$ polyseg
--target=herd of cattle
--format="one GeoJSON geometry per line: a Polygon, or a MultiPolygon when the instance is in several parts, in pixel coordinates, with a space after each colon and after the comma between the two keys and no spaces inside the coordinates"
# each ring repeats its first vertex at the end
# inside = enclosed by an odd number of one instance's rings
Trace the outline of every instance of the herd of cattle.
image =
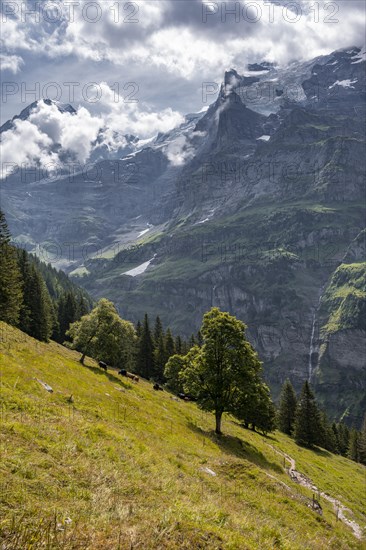
{"type": "MultiPolygon", "coordinates": [[[[139,382],[139,378],[136,374],[131,373],[124,369],[120,369],[118,372],[119,375],[126,377],[130,379],[135,382],[139,382]]],[[[195,401],[196,399],[192,396],[188,394],[182,393],[178,393],[178,397],[183,400],[188,401],[195,401]]],[[[105,362],[101,361],[99,361],[99,367],[101,367],[106,373],[108,369],[108,365],[105,362]]],[[[164,391],[164,389],[160,384],[156,383],[154,383],[153,388],[154,390],[159,391],[164,391]]]]}

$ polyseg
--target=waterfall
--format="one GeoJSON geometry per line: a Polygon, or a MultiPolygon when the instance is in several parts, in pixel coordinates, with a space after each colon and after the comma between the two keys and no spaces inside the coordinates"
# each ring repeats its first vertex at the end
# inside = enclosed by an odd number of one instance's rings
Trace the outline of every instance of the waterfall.
{"type": "Polygon", "coordinates": [[[307,379],[310,384],[313,372],[313,355],[316,350],[319,338],[315,336],[318,317],[318,313],[320,308],[321,302],[323,295],[325,284],[321,287],[319,295],[318,303],[314,310],[312,318],[312,326],[310,342],[309,350],[308,371],[308,375],[307,379]]]}
{"type": "Polygon", "coordinates": [[[316,322],[317,314],[317,309],[315,309],[312,320],[312,329],[310,343],[309,355],[308,368],[308,381],[310,384],[312,375],[313,367],[312,361],[313,357],[312,357],[315,350],[314,349],[314,339],[316,322]]]}

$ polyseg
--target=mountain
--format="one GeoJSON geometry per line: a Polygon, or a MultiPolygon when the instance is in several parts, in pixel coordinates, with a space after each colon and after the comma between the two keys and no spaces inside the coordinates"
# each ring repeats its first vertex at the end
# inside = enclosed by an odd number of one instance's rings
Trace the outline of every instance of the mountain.
{"type": "MultiPolygon", "coordinates": [[[[0,128],[0,135],[4,132],[11,130],[15,128],[15,121],[19,120],[22,121],[28,120],[32,112],[37,108],[41,101],[37,100],[29,105],[24,109],[23,109],[19,115],[15,115],[12,119],[4,123],[0,128]]],[[[48,99],[44,99],[43,101],[47,106],[55,105],[61,114],[66,113],[75,114],[76,110],[72,106],[68,104],[63,104],[59,102],[48,99]]]]}
{"type": "Polygon", "coordinates": [[[106,296],[117,303],[123,316],[132,320],[159,313],[165,325],[188,336],[198,329],[202,314],[214,304],[247,322],[249,336],[264,362],[265,374],[275,396],[288,375],[298,389],[306,378],[314,384],[332,416],[358,425],[362,419],[365,386],[364,323],[351,324],[355,311],[362,311],[363,292],[358,275],[365,260],[360,243],[365,225],[365,49],[352,47],[283,68],[263,62],[251,65],[242,75],[235,68],[227,71],[217,98],[205,112],[188,116],[181,126],[148,142],[123,158],[96,162],[90,170],[67,176],[23,182],[16,173],[3,183],[4,207],[13,235],[31,249],[58,250],[53,261],[79,278],[81,284],[95,297],[106,296]],[[341,323],[333,324],[340,306],[339,296],[349,290],[351,295],[341,307],[341,323]],[[348,398],[335,398],[342,393],[348,398]]]}
{"type": "Polygon", "coordinates": [[[222,437],[214,436],[214,416],[200,410],[192,403],[179,400],[167,391],[155,392],[151,383],[142,380],[137,384],[121,379],[114,370],[103,371],[88,357],[84,367],[78,362],[80,354],[54,343],[44,344],[1,322],[0,363],[2,378],[2,432],[5,443],[2,448],[2,472],[4,477],[0,507],[2,520],[0,534],[3,548],[52,547],[114,550],[118,548],[170,549],[289,548],[296,550],[307,548],[346,550],[363,548],[363,541],[359,539],[365,524],[364,466],[317,448],[313,451],[299,447],[288,437],[278,432],[267,437],[243,428],[230,417],[224,417],[222,437]],[[312,509],[314,493],[322,508],[322,515],[312,509]]]}

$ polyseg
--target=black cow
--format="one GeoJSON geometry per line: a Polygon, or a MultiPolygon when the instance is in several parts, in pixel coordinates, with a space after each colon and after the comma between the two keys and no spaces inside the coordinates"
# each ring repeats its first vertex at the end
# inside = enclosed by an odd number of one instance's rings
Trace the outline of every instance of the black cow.
{"type": "Polygon", "coordinates": [[[107,372],[107,368],[108,368],[106,363],[102,361],[99,361],[99,366],[107,372]]]}
{"type": "Polygon", "coordinates": [[[162,387],[157,383],[156,383],[153,385],[153,389],[157,391],[164,391],[163,387],[162,387]]]}
{"type": "Polygon", "coordinates": [[[127,371],[124,369],[122,369],[118,371],[118,374],[123,376],[127,376],[127,371]]]}

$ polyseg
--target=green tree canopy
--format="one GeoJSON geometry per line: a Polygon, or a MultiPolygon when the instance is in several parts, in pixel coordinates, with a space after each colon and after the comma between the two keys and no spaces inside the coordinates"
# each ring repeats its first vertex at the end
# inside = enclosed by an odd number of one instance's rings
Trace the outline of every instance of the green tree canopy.
{"type": "Polygon", "coordinates": [[[1,320],[13,325],[18,325],[23,301],[23,288],[20,270],[18,265],[16,249],[10,245],[10,235],[3,212],[0,209],[0,320],[1,320]]]}
{"type": "Polygon", "coordinates": [[[296,443],[309,447],[320,443],[322,430],[319,410],[313,393],[307,380],[303,386],[297,405],[294,426],[294,435],[296,443]]]}
{"type": "Polygon", "coordinates": [[[71,325],[69,330],[66,334],[71,338],[73,347],[82,353],[80,362],[84,364],[85,356],[89,355],[97,360],[102,360],[108,364],[117,367],[130,368],[132,361],[135,342],[135,331],[134,327],[131,323],[120,318],[113,303],[105,299],[101,299],[91,313],[86,315],[71,325]]]}
{"type": "Polygon", "coordinates": [[[288,378],[284,383],[282,387],[279,406],[278,415],[278,426],[281,431],[286,434],[291,435],[293,430],[294,425],[297,402],[296,394],[292,385],[288,378]]]}
{"type": "Polygon", "coordinates": [[[229,412],[235,414],[235,406],[242,395],[248,395],[255,382],[256,376],[260,369],[260,362],[257,355],[245,337],[245,324],[228,313],[222,312],[217,308],[213,308],[204,315],[201,329],[202,341],[202,348],[194,347],[187,367],[181,373],[184,390],[197,398],[198,405],[203,409],[214,412],[216,421],[216,433],[221,434],[221,423],[223,412],[229,412]]]}

